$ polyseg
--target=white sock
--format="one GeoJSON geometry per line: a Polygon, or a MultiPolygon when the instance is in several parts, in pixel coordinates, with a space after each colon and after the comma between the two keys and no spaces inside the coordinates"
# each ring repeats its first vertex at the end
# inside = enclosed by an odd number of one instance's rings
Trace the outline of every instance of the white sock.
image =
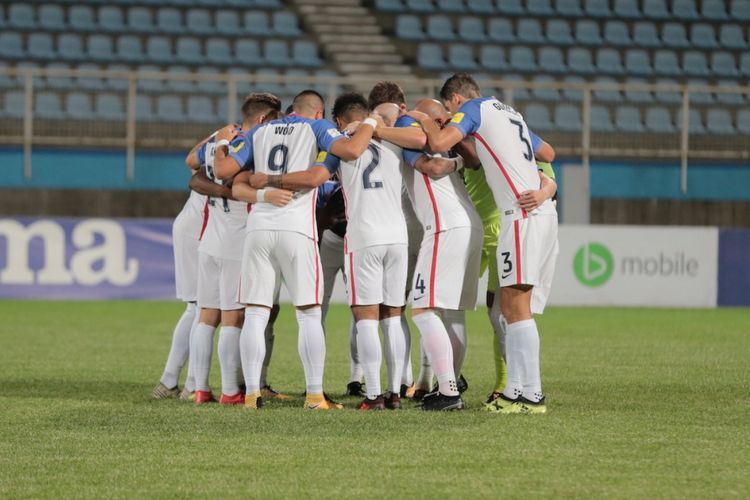
{"type": "Polygon", "coordinates": [[[296,309],[296,315],[299,328],[298,341],[298,351],[303,364],[306,382],[306,389],[308,394],[321,394],[323,390],[323,378],[326,352],[325,339],[321,319],[321,308],[317,306],[304,310],[296,309]]]}
{"type": "Polygon", "coordinates": [[[349,334],[350,360],[350,375],[349,382],[361,382],[363,375],[363,370],[359,360],[357,345],[357,334],[356,323],[352,315],[350,323],[349,334]]]}
{"type": "Polygon", "coordinates": [[[191,328],[196,315],[196,305],[188,302],[186,308],[175,326],[173,333],[171,347],[163,374],[160,381],[165,387],[172,388],[178,385],[180,373],[189,356],[189,345],[191,328]]]}
{"type": "Polygon", "coordinates": [[[420,369],[416,383],[416,387],[419,389],[427,390],[428,392],[432,390],[432,385],[434,373],[431,364],[424,347],[424,337],[420,332],[420,369]]]}
{"type": "Polygon", "coordinates": [[[190,392],[195,391],[195,377],[193,365],[190,361],[190,353],[192,353],[192,344],[194,336],[195,331],[199,322],[200,315],[199,310],[196,305],[196,311],[193,322],[191,328],[189,338],[189,348],[188,365],[187,376],[185,382],[185,389],[190,392]]]}
{"type": "Polygon", "coordinates": [[[222,393],[229,395],[234,395],[238,393],[241,380],[238,369],[241,367],[241,362],[239,344],[241,329],[236,327],[222,326],[219,333],[218,349],[217,349],[221,372],[222,393]]]}
{"type": "Polygon", "coordinates": [[[442,319],[450,339],[453,351],[453,359],[454,373],[458,376],[460,375],[466,355],[467,345],[467,340],[465,318],[465,312],[462,310],[444,310],[440,310],[442,319]]]}
{"type": "Polygon", "coordinates": [[[488,313],[490,321],[498,343],[499,343],[503,358],[507,359],[506,352],[506,322],[501,312],[499,300],[496,298],[493,303],[491,309],[488,309],[488,313]]]}
{"type": "Polygon", "coordinates": [[[388,388],[392,393],[399,394],[403,373],[406,356],[406,342],[400,316],[395,316],[389,318],[381,319],[380,325],[383,332],[385,357],[388,377],[388,388]]]}
{"type": "Polygon", "coordinates": [[[261,387],[265,387],[268,385],[267,378],[268,367],[269,367],[273,350],[275,338],[274,329],[274,323],[268,322],[264,331],[265,345],[265,354],[261,371],[260,382],[261,387]]]}
{"type": "Polygon", "coordinates": [[[215,327],[204,323],[199,323],[196,328],[193,337],[191,357],[191,362],[194,366],[195,382],[195,389],[202,391],[210,391],[209,378],[212,356],[215,327]]]}
{"type": "Polygon", "coordinates": [[[437,377],[440,393],[449,396],[459,395],[457,388],[456,377],[453,366],[453,353],[449,336],[443,323],[433,310],[412,317],[414,322],[423,337],[424,348],[437,377]]]}
{"type": "Polygon", "coordinates": [[[517,338],[517,349],[521,357],[521,367],[522,395],[527,399],[534,401],[538,401],[543,397],[542,393],[539,356],[540,350],[540,341],[537,327],[534,319],[529,319],[508,325],[508,332],[510,336],[511,330],[517,338]]]}
{"type": "Polygon", "coordinates": [[[240,336],[240,353],[246,388],[246,394],[253,394],[260,390],[260,380],[266,348],[265,337],[264,333],[270,317],[270,310],[266,308],[257,306],[250,306],[245,309],[245,317],[243,327],[240,336]]]}
{"type": "Polygon", "coordinates": [[[410,388],[414,383],[412,363],[411,360],[411,332],[405,315],[402,311],[401,317],[401,325],[404,333],[405,343],[405,363],[401,383],[410,388]]]}
{"type": "MultiPolygon", "coordinates": [[[[534,320],[526,320],[506,325],[506,359],[508,374],[508,381],[503,393],[508,397],[514,399],[522,395],[526,368],[524,367],[525,361],[524,345],[529,322],[534,323],[534,320]]],[[[537,357],[538,355],[538,336],[537,338],[537,357]]]]}
{"type": "Polygon", "coordinates": [[[382,354],[377,320],[361,320],[356,322],[357,338],[357,346],[359,355],[360,365],[363,369],[366,388],[366,396],[372,399],[382,394],[380,374],[382,359],[382,354]]]}

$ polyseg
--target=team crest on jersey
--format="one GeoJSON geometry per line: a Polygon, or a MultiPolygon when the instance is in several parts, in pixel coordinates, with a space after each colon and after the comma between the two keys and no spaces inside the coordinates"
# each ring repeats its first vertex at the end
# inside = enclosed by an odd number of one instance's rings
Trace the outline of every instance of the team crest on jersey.
{"type": "Polygon", "coordinates": [[[465,115],[464,113],[458,112],[460,113],[456,113],[451,120],[452,123],[460,123],[463,119],[465,115]]]}
{"type": "Polygon", "coordinates": [[[341,134],[338,130],[332,129],[330,129],[326,132],[333,138],[335,138],[340,136],[341,134]]]}
{"type": "Polygon", "coordinates": [[[323,163],[327,157],[327,152],[323,151],[321,151],[318,155],[316,159],[316,163],[323,163]]]}

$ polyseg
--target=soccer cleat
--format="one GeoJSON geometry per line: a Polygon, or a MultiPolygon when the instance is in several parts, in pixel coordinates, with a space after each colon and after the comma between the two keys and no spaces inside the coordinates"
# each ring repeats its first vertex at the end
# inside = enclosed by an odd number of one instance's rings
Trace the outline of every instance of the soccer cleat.
{"type": "Polygon", "coordinates": [[[500,395],[490,402],[485,404],[485,410],[493,413],[510,414],[521,413],[522,404],[520,397],[516,399],[511,399],[500,392],[500,395]]]}
{"type": "Polygon", "coordinates": [[[331,399],[325,394],[307,394],[304,405],[304,409],[319,410],[333,410],[342,409],[343,405],[336,402],[331,399]]]}
{"type": "Polygon", "coordinates": [[[198,405],[216,402],[216,401],[211,391],[206,391],[196,390],[195,393],[194,402],[198,405]]]}
{"type": "Polygon", "coordinates": [[[244,400],[244,408],[247,409],[257,410],[263,407],[263,402],[260,391],[254,393],[245,395],[244,400]]]}
{"type": "Polygon", "coordinates": [[[245,396],[243,392],[239,392],[233,395],[229,395],[222,393],[219,400],[219,404],[224,405],[240,405],[244,404],[245,396]]]}
{"type": "Polygon", "coordinates": [[[364,397],[365,394],[363,390],[363,384],[358,381],[352,381],[347,384],[346,391],[344,395],[347,396],[364,397]]]}
{"type": "Polygon", "coordinates": [[[422,404],[419,408],[424,411],[449,411],[464,410],[464,403],[460,396],[461,395],[452,396],[448,396],[437,392],[438,393],[433,393],[424,397],[422,404]]]}
{"type": "Polygon", "coordinates": [[[398,393],[389,392],[384,398],[384,404],[386,409],[394,410],[401,409],[402,405],[401,404],[401,399],[398,393]]]}
{"type": "Polygon", "coordinates": [[[164,399],[174,399],[178,398],[180,394],[180,390],[178,386],[176,386],[173,388],[169,388],[160,382],[152,391],[152,397],[157,400],[164,399]]]}
{"type": "Polygon", "coordinates": [[[357,410],[364,411],[373,411],[383,410],[386,408],[384,399],[383,395],[379,395],[374,399],[370,399],[366,397],[360,403],[357,407],[357,410]]]}
{"type": "Polygon", "coordinates": [[[522,396],[518,398],[518,402],[521,406],[520,413],[529,414],[542,414],[546,413],[546,399],[547,398],[543,397],[537,402],[532,401],[522,396]]]}
{"type": "Polygon", "coordinates": [[[273,388],[269,385],[261,388],[261,397],[268,399],[274,399],[285,400],[292,399],[292,396],[278,392],[272,389],[273,388]]]}
{"type": "Polygon", "coordinates": [[[409,397],[407,395],[410,388],[410,386],[405,385],[407,384],[403,384],[400,386],[400,390],[399,394],[401,398],[405,398],[409,397]]]}
{"type": "Polygon", "coordinates": [[[412,394],[411,399],[414,401],[418,402],[423,400],[425,396],[429,395],[427,394],[432,394],[433,392],[423,389],[415,389],[412,394]]]}
{"type": "Polygon", "coordinates": [[[180,392],[179,399],[182,401],[190,402],[194,402],[195,400],[195,393],[192,391],[190,391],[186,388],[182,388],[184,389],[180,392]]]}
{"type": "Polygon", "coordinates": [[[459,374],[459,377],[457,381],[457,388],[460,394],[462,394],[468,390],[469,386],[468,382],[464,376],[462,375],[464,374],[459,374]]]}

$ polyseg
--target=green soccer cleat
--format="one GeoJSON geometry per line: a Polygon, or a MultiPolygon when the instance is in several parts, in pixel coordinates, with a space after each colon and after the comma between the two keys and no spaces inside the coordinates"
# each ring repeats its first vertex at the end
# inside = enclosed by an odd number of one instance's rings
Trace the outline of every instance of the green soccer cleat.
{"type": "Polygon", "coordinates": [[[521,405],[521,409],[520,413],[529,414],[543,414],[547,412],[546,405],[546,398],[542,397],[538,402],[531,401],[522,396],[517,400],[521,405]]]}
{"type": "Polygon", "coordinates": [[[515,399],[511,399],[501,393],[500,395],[491,401],[485,402],[485,410],[492,413],[507,414],[511,414],[522,413],[522,407],[521,398],[515,399]]]}
{"type": "Polygon", "coordinates": [[[180,391],[178,386],[171,388],[166,387],[165,385],[160,382],[152,391],[152,397],[157,400],[166,399],[175,399],[179,397],[180,391]]]}

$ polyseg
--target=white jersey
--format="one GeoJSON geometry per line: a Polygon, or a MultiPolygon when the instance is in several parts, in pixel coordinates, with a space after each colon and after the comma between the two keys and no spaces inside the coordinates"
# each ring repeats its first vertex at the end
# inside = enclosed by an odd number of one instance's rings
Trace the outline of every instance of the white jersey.
{"type": "MultiPolygon", "coordinates": [[[[473,135],[476,139],[478,154],[488,182],[504,222],[526,217],[530,215],[518,205],[520,194],[528,190],[540,189],[540,179],[533,152],[532,143],[528,128],[521,114],[509,106],[492,97],[484,97],[467,101],[454,116],[449,124],[459,129],[464,136],[473,135]]],[[[533,215],[542,214],[555,214],[556,210],[551,200],[546,200],[540,207],[534,210],[533,215]]]]}
{"type": "Polygon", "coordinates": [[[347,218],[346,253],[375,245],[408,244],[407,228],[402,206],[401,148],[390,143],[371,140],[367,149],[356,161],[340,163],[339,176],[345,197],[347,218]]]}
{"type": "Polygon", "coordinates": [[[205,216],[207,197],[191,190],[189,197],[180,213],[180,217],[184,218],[185,223],[180,225],[178,232],[186,232],[186,235],[195,239],[200,239],[203,229],[205,221],[205,216]]]}
{"type": "MultiPolygon", "coordinates": [[[[237,138],[229,145],[229,155],[237,161],[243,170],[252,170],[270,175],[278,175],[308,170],[316,161],[319,151],[328,151],[335,141],[343,138],[332,122],[325,120],[313,120],[293,114],[284,118],[257,126],[245,135],[237,138]]],[[[290,203],[283,207],[277,207],[269,203],[258,203],[253,205],[247,216],[247,231],[265,230],[292,231],[304,234],[310,238],[317,240],[317,228],[315,216],[317,189],[298,193],[290,203]]]]}

